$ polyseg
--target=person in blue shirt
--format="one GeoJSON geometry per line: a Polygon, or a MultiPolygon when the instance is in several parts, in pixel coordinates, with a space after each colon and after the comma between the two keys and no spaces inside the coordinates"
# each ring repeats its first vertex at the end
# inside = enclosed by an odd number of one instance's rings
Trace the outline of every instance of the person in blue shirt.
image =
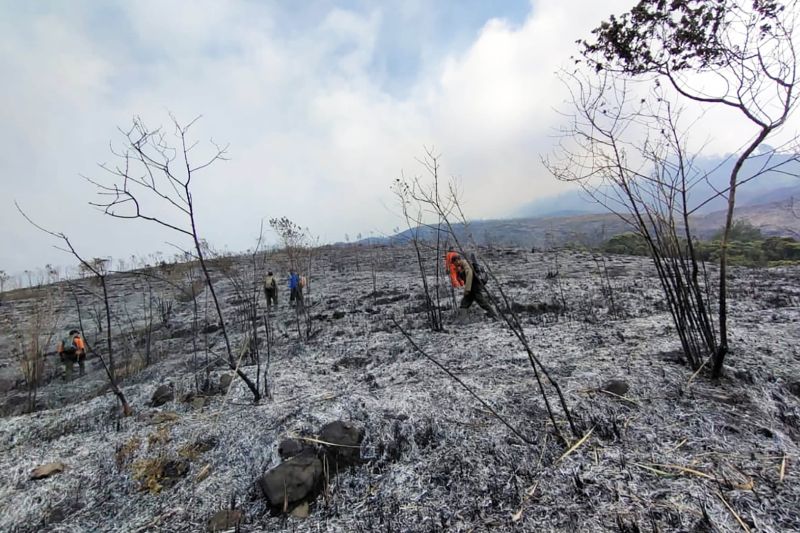
{"type": "Polygon", "coordinates": [[[298,273],[292,269],[289,275],[288,285],[290,290],[290,295],[289,299],[290,303],[296,306],[303,304],[303,299],[301,279],[298,273]]]}

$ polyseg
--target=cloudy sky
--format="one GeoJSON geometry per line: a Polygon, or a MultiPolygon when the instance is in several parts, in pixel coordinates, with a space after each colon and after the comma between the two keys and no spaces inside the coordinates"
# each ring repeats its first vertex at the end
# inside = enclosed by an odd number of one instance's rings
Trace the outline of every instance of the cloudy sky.
{"type": "Polygon", "coordinates": [[[97,199],[94,187],[80,177],[104,178],[98,163],[114,161],[108,147],[118,139],[117,127],[127,127],[135,114],[151,126],[168,125],[170,111],[182,122],[203,115],[190,134],[205,147],[209,140],[230,144],[229,158],[197,175],[194,190],[200,233],[216,247],[241,251],[253,245],[261,219],[286,215],[328,243],[346,236],[387,233],[400,224],[389,187],[402,171],[411,176],[423,172],[415,160],[427,145],[441,153],[444,173],[462,181],[465,213],[474,218],[505,217],[527,202],[564,190],[540,165],[539,157],[551,149],[564,89],[553,73],[567,64],[577,45],[599,21],[630,6],[630,0],[509,0],[286,2],[194,0],[144,0],[129,2],[0,0],[0,181],[4,189],[0,199],[0,270],[15,272],[49,263],[68,264],[72,260],[53,248],[54,240],[29,226],[13,207],[15,199],[39,224],[67,233],[85,256],[126,257],[160,250],[172,255],[171,243],[186,245],[179,237],[144,221],[115,221],[87,205],[97,199]]]}

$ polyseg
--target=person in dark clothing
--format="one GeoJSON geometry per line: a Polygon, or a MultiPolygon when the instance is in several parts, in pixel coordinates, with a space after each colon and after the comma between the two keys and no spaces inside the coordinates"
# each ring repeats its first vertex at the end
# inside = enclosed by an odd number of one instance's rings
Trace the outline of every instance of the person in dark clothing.
{"type": "Polygon", "coordinates": [[[85,360],[86,356],[85,349],[85,344],[78,330],[72,329],[64,339],[60,341],[57,347],[57,352],[65,366],[64,375],[64,381],[68,382],[72,380],[74,363],[78,362],[80,376],[85,376],[85,360]]]}
{"type": "Polygon", "coordinates": [[[452,262],[456,265],[458,278],[463,282],[463,296],[460,305],[460,309],[468,309],[475,301],[492,319],[497,317],[496,312],[486,298],[483,289],[483,285],[479,277],[475,275],[474,270],[467,260],[460,256],[456,256],[452,262]]]}
{"type": "Polygon", "coordinates": [[[277,283],[274,277],[273,272],[269,271],[264,281],[264,291],[266,299],[266,303],[268,310],[273,304],[277,306],[278,302],[278,296],[277,283]]]}

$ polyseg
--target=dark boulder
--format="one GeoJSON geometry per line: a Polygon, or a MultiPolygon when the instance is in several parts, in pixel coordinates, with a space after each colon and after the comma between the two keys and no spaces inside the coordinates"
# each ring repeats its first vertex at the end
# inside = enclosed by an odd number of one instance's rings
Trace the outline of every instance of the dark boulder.
{"type": "Polygon", "coordinates": [[[166,384],[158,387],[153,394],[151,400],[151,405],[154,407],[158,407],[163,405],[174,400],[174,389],[171,384],[166,384]]]}
{"type": "Polygon", "coordinates": [[[311,448],[304,442],[297,439],[283,439],[278,446],[278,453],[281,458],[285,460],[298,455],[311,448]]]}
{"type": "Polygon", "coordinates": [[[629,389],[629,385],[626,381],[618,379],[611,379],[602,384],[598,389],[599,391],[603,392],[607,392],[617,396],[623,396],[627,393],[629,389]]]}
{"type": "Polygon", "coordinates": [[[322,462],[311,451],[292,458],[265,473],[257,481],[263,495],[273,510],[280,511],[287,511],[292,509],[296,504],[313,499],[322,487],[323,473],[322,462]]]}
{"type": "Polygon", "coordinates": [[[364,430],[350,422],[340,421],[334,421],[322,427],[319,433],[319,440],[323,442],[323,447],[331,465],[337,467],[355,465],[360,461],[360,447],[364,437],[364,430]]]}

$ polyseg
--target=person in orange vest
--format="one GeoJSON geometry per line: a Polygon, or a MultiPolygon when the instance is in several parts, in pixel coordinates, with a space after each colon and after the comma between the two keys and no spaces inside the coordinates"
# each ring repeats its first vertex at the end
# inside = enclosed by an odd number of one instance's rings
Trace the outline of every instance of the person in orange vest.
{"type": "Polygon", "coordinates": [[[497,318],[497,313],[484,295],[483,282],[466,259],[458,255],[452,259],[456,267],[457,277],[461,283],[464,290],[462,299],[459,307],[462,309],[467,309],[475,302],[486,311],[488,316],[492,318],[497,318]]]}
{"type": "Polygon", "coordinates": [[[464,286],[464,280],[459,275],[459,268],[455,261],[460,256],[457,252],[450,250],[445,257],[445,262],[446,270],[448,271],[452,286],[456,288],[460,288],[464,286]]]}
{"type": "Polygon", "coordinates": [[[78,361],[79,367],[79,376],[85,376],[85,366],[84,362],[86,357],[85,350],[85,344],[78,330],[72,329],[64,339],[60,341],[57,347],[57,352],[65,366],[64,377],[64,381],[71,381],[73,372],[74,363],[78,361]]]}

